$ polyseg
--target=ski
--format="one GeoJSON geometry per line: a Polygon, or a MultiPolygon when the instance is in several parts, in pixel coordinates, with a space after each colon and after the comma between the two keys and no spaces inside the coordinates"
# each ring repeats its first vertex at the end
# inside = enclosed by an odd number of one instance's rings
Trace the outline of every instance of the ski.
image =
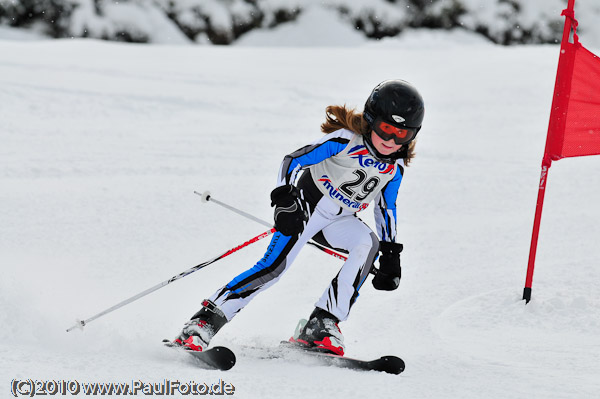
{"type": "MultiPolygon", "coordinates": [[[[319,362],[325,365],[364,371],[375,371],[393,374],[401,374],[405,369],[405,362],[399,357],[390,355],[381,357],[373,360],[366,360],[351,358],[321,351],[313,348],[307,347],[288,341],[281,341],[280,345],[281,351],[281,357],[285,357],[286,351],[292,351],[310,356],[319,362]]],[[[276,354],[274,357],[278,357],[276,354]]]]}
{"type": "Polygon", "coordinates": [[[223,371],[231,369],[236,363],[236,356],[230,349],[222,346],[211,347],[201,352],[189,350],[183,348],[167,339],[163,339],[163,344],[168,347],[187,353],[195,359],[198,366],[205,369],[219,370],[223,370],[223,371]]]}

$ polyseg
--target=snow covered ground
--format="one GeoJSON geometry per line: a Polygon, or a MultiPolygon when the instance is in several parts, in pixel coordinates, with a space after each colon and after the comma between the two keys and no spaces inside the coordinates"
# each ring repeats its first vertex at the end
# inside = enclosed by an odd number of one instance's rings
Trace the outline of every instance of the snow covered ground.
{"type": "MultiPolygon", "coordinates": [[[[499,47],[460,33],[441,35],[418,32],[378,43],[361,43],[349,32],[337,31],[356,41],[352,47],[292,47],[293,41],[277,47],[260,47],[258,37],[233,47],[127,45],[83,40],[39,41],[0,41],[0,257],[2,277],[0,281],[0,396],[8,398],[13,379],[62,380],[84,382],[159,383],[166,379],[211,384],[222,380],[235,386],[235,398],[594,398],[600,391],[600,261],[599,236],[600,156],[561,160],[550,169],[531,304],[521,302],[540,169],[558,55],[558,46],[499,47]],[[407,169],[398,200],[399,238],[405,245],[402,286],[395,292],[378,292],[366,283],[349,320],[341,325],[350,357],[396,354],[404,358],[408,369],[400,376],[358,372],[273,360],[262,360],[241,350],[247,346],[271,347],[290,336],[298,319],[307,316],[341,263],[307,247],[279,283],[261,295],[220,332],[212,343],[230,346],[238,355],[238,364],[228,372],[200,370],[181,357],[161,347],[160,339],[173,337],[206,296],[253,263],[265,252],[265,240],[89,324],[84,331],[64,332],[78,318],[86,318],[258,234],[265,229],[212,204],[203,204],[193,191],[211,190],[214,197],[270,220],[269,198],[281,157],[318,137],[326,105],[347,103],[361,107],[373,86],[386,78],[403,78],[416,84],[426,100],[427,112],[414,164],[407,169]]],[[[372,210],[361,215],[373,226],[372,210]]]]}

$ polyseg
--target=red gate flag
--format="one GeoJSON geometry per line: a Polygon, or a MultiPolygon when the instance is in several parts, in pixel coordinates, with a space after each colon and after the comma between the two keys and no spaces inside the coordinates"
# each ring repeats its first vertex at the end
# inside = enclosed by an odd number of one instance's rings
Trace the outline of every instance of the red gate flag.
{"type": "Polygon", "coordinates": [[[574,11],[575,0],[569,0],[567,8],[562,13],[566,18],[563,34],[551,112],[540,180],[525,287],[522,298],[528,303],[531,298],[531,290],[540,223],[548,172],[552,162],[567,157],[594,155],[600,154],[600,58],[584,48],[579,42],[577,31],[578,23],[575,18],[574,11]],[[573,44],[568,40],[573,29],[573,44]]]}
{"type": "Polygon", "coordinates": [[[566,16],[566,25],[570,24],[574,31],[573,38],[575,43],[563,40],[555,89],[553,105],[546,146],[546,155],[553,160],[570,157],[600,154],[600,58],[583,47],[579,42],[576,30],[578,24],[574,17],[574,12],[572,8],[563,11],[562,15],[566,16]]]}

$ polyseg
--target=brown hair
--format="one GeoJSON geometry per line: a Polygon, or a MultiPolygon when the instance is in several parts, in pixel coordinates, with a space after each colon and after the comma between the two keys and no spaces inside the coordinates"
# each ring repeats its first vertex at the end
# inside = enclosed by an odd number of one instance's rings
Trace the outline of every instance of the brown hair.
{"type": "MultiPolygon", "coordinates": [[[[366,135],[370,134],[372,129],[362,115],[362,113],[356,111],[355,108],[350,109],[345,105],[341,106],[335,105],[326,107],[326,121],[321,126],[322,132],[328,134],[343,128],[351,131],[359,135],[366,135]]],[[[413,141],[408,144],[407,155],[403,160],[405,166],[409,166],[409,164],[415,156],[414,148],[417,142],[413,141]]]]}

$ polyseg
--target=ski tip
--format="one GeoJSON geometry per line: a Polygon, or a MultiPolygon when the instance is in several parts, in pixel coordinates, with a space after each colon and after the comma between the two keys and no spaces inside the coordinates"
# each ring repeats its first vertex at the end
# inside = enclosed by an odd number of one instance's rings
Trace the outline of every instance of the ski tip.
{"type": "Polygon", "coordinates": [[[163,339],[162,344],[170,348],[186,353],[195,358],[202,364],[206,366],[205,368],[225,371],[231,369],[236,363],[236,357],[233,351],[226,347],[220,346],[210,347],[203,351],[196,351],[188,350],[184,347],[167,339],[163,339]]]}
{"type": "Polygon", "coordinates": [[[382,372],[383,371],[392,374],[398,374],[402,373],[405,369],[405,362],[400,358],[396,356],[383,356],[377,361],[382,372]]]}
{"type": "Polygon", "coordinates": [[[219,369],[225,371],[231,369],[236,363],[236,357],[233,351],[226,347],[220,346],[214,347],[209,349],[216,352],[217,352],[223,361],[220,364],[219,369]]]}

